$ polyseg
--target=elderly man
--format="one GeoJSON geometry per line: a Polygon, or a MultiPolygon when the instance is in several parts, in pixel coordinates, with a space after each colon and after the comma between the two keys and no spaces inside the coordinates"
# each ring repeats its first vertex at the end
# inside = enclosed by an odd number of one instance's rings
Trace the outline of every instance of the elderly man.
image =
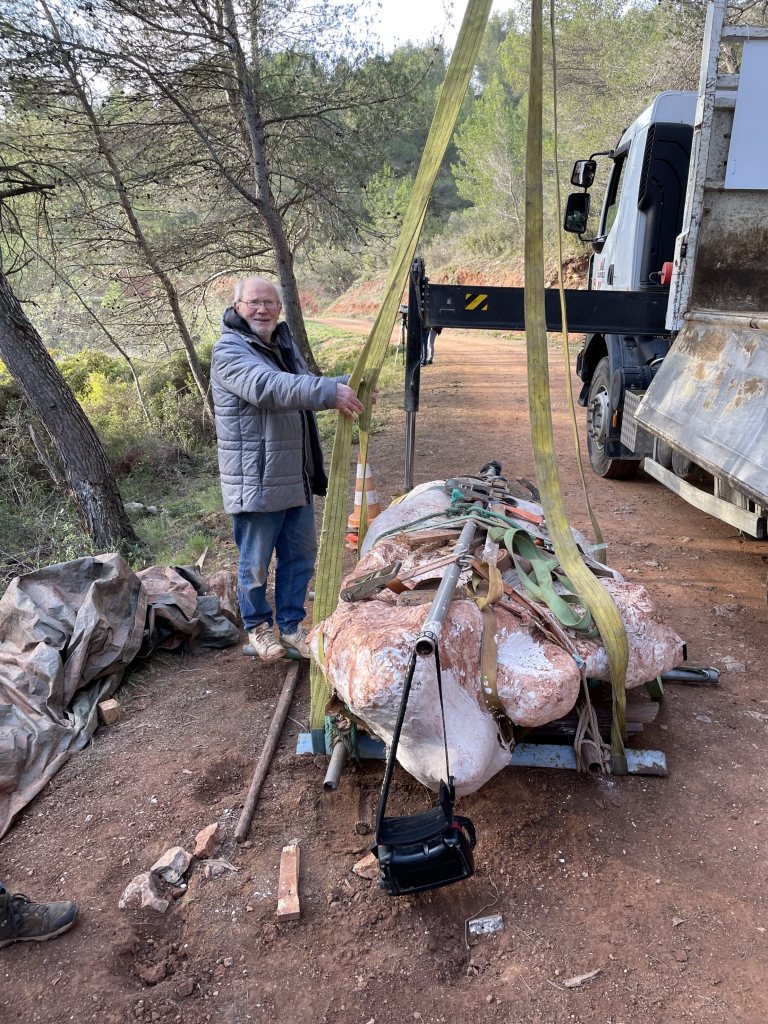
{"type": "Polygon", "coordinates": [[[211,375],[224,510],[233,516],[234,536],[239,551],[238,596],[249,643],[264,662],[276,661],[288,652],[308,659],[309,653],[304,627],[306,593],[316,558],[316,538],[312,495],[325,495],[327,482],[314,411],[333,408],[354,419],[364,409],[354,390],[347,386],[348,377],[324,378],[311,374],[285,322],[280,322],[281,296],[274,284],[260,277],[249,277],[236,284],[233,305],[224,312],[221,336],[213,350],[211,375]],[[281,642],[273,633],[273,613],[265,594],[272,553],[276,555],[275,584],[275,615],[281,642]]]}

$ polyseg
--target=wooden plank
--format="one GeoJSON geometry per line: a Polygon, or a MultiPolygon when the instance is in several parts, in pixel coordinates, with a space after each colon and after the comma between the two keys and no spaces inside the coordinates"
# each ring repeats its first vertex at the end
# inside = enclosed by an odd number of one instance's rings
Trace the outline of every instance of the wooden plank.
{"type": "Polygon", "coordinates": [[[408,548],[418,548],[436,542],[444,543],[455,542],[457,536],[458,528],[454,527],[452,528],[445,528],[414,530],[410,532],[398,534],[397,539],[408,548]]]}
{"type": "Polygon", "coordinates": [[[300,848],[298,844],[291,844],[283,848],[281,856],[278,890],[277,919],[283,921],[297,920],[301,917],[299,893],[300,848]]]}

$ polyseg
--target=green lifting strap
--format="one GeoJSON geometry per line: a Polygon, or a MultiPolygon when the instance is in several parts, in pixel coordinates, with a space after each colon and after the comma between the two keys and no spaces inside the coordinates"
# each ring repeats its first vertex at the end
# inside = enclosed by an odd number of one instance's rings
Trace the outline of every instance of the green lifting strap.
{"type": "MultiPolygon", "coordinates": [[[[433,185],[453,133],[457,117],[474,69],[493,0],[471,0],[468,4],[439,98],[414,184],[395,255],[388,276],[382,303],[372,329],[348,383],[356,389],[366,408],[364,428],[366,433],[370,414],[371,394],[387,353],[390,337],[422,227],[433,185]]],[[[342,572],[352,429],[351,420],[339,414],[330,466],[328,492],[326,496],[315,581],[314,624],[321,622],[333,612],[337,604],[342,572]]],[[[324,749],[324,716],[330,690],[321,668],[313,663],[311,667],[311,695],[310,726],[317,751],[324,749]]]]}
{"type": "Polygon", "coordinates": [[[492,540],[503,542],[513,561],[522,584],[534,599],[547,605],[563,626],[570,628],[585,636],[594,636],[594,627],[591,614],[587,611],[580,614],[570,606],[582,603],[571,582],[563,573],[558,574],[559,562],[557,557],[547,556],[543,549],[537,546],[528,532],[523,529],[512,528],[507,530],[492,529],[488,532],[492,540]],[[554,586],[553,573],[557,575],[560,583],[571,592],[565,595],[557,593],[554,586]],[[520,559],[525,559],[531,566],[530,573],[520,559]]]}
{"type": "Polygon", "coordinates": [[[612,750],[612,771],[625,774],[626,702],[625,686],[628,657],[627,637],[618,609],[609,594],[583,562],[570,529],[562,495],[555,455],[550,399],[546,322],[544,304],[543,198],[542,185],[542,101],[543,89],[542,0],[531,0],[531,55],[526,167],[525,282],[524,308],[528,359],[529,401],[533,449],[539,487],[549,533],[561,565],[593,617],[608,657],[613,693],[612,750]]]}

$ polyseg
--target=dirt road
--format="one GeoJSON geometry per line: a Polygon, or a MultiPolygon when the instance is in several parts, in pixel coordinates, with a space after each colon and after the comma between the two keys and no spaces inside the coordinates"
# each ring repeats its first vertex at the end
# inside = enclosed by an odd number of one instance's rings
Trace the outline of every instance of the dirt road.
{"type": "MultiPolygon", "coordinates": [[[[122,687],[127,716],[67,765],[0,844],[0,876],[8,885],[45,898],[76,897],[83,919],[73,931],[51,943],[3,949],[2,1019],[22,1022],[147,1021],[224,1024],[251,1020],[303,1024],[437,1024],[480,1020],[548,1024],[651,1024],[671,1022],[762,1024],[768,1019],[766,871],[768,719],[766,591],[767,543],[746,542],[642,476],[634,482],[599,481],[591,476],[592,498],[607,538],[611,565],[647,586],[667,620],[688,640],[690,661],[723,669],[718,688],[668,687],[658,719],[642,733],[641,745],[666,751],[669,777],[582,778],[571,773],[507,769],[459,807],[479,828],[476,878],[419,898],[390,899],[350,870],[371,842],[355,825],[369,819],[383,770],[379,763],[348,770],[336,794],[322,794],[324,760],[295,756],[296,735],[307,719],[308,685],[301,686],[246,847],[236,848],[230,837],[284,676],[284,666],[263,667],[232,650],[195,658],[159,656],[122,687]],[[194,874],[187,893],[162,917],[147,911],[118,911],[116,902],[128,881],[168,846],[188,844],[198,829],[220,821],[226,838],[220,853],[239,869],[209,882],[194,874]],[[294,839],[302,844],[302,920],[274,922],[280,848],[294,839]],[[490,911],[503,914],[502,934],[466,944],[465,920],[490,911]],[[599,970],[578,988],[567,980],[599,970]]],[[[488,336],[444,333],[439,337],[435,364],[422,370],[423,395],[416,433],[416,482],[477,470],[493,456],[508,475],[532,478],[523,347],[488,336]]],[[[388,427],[372,441],[371,460],[377,489],[385,498],[403,485],[403,415],[394,399],[383,399],[390,407],[388,427]]],[[[586,529],[556,354],[553,350],[554,411],[563,484],[576,526],[586,529]]],[[[414,811],[428,805],[422,789],[398,771],[395,786],[414,811]]]]}

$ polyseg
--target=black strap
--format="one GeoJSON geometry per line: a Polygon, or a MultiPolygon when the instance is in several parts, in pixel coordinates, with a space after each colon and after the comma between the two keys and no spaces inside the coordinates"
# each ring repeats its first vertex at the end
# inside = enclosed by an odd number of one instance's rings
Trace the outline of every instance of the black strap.
{"type": "Polygon", "coordinates": [[[446,767],[446,778],[447,784],[451,792],[451,799],[453,799],[453,790],[452,781],[450,773],[447,740],[447,733],[445,719],[441,675],[441,670],[438,645],[435,642],[434,649],[435,663],[442,724],[443,732],[446,767]]]}
{"type": "MultiPolygon", "coordinates": [[[[376,842],[379,843],[381,839],[389,791],[396,758],[396,753],[410,693],[418,655],[414,647],[409,661],[403,686],[403,690],[388,757],[376,818],[376,842]]],[[[452,802],[454,794],[453,780],[450,774],[442,686],[440,662],[437,644],[435,644],[434,651],[436,672],[442,722],[446,765],[447,788],[452,802]]]]}

